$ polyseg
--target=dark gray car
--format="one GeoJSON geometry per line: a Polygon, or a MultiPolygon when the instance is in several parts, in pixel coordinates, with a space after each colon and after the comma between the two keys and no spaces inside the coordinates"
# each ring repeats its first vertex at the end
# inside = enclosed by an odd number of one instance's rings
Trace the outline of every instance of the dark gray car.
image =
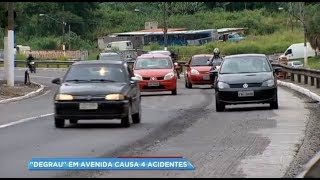
{"type": "Polygon", "coordinates": [[[53,80],[52,83],[59,84],[60,86],[54,97],[54,113],[55,125],[58,129],[64,127],[66,118],[72,124],[76,124],[78,120],[95,119],[121,119],[122,126],[129,127],[131,123],[140,123],[141,115],[141,100],[139,87],[137,81],[125,62],[119,61],[98,61],[87,61],[77,62],[72,65],[62,79],[58,78],[53,80]]]}
{"type": "Polygon", "coordinates": [[[262,103],[269,103],[272,109],[278,109],[277,81],[275,73],[276,71],[280,71],[280,69],[273,69],[266,55],[262,54],[241,54],[239,55],[226,56],[218,71],[213,72],[216,79],[215,84],[216,108],[217,112],[224,111],[226,105],[237,104],[262,103]]]}
{"type": "Polygon", "coordinates": [[[109,52],[105,53],[100,53],[99,56],[99,60],[111,60],[115,61],[113,60],[119,61],[123,61],[123,59],[118,53],[112,52],[109,52]]]}

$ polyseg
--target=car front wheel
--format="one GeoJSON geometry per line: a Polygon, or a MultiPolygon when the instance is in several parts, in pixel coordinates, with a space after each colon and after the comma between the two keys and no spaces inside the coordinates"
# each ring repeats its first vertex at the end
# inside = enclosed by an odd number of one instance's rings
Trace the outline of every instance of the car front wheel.
{"type": "Polygon", "coordinates": [[[122,127],[126,127],[126,128],[130,127],[132,120],[132,114],[131,105],[129,105],[128,113],[127,113],[126,117],[122,118],[121,121],[121,125],[122,127]]]}
{"type": "Polygon", "coordinates": [[[219,101],[218,99],[218,95],[216,93],[216,111],[219,112],[223,112],[225,109],[225,104],[219,101]]]}
{"type": "Polygon", "coordinates": [[[139,109],[138,113],[136,113],[132,115],[132,119],[134,124],[137,124],[141,122],[141,104],[139,105],[139,109]]]}
{"type": "Polygon", "coordinates": [[[172,91],[171,90],[172,95],[177,95],[177,90],[176,89],[172,91]]]}
{"type": "Polygon", "coordinates": [[[192,88],[192,84],[188,82],[190,81],[186,80],[185,83],[186,88],[192,89],[190,88],[192,88]]]}
{"type": "Polygon", "coordinates": [[[58,128],[64,128],[65,124],[65,120],[63,119],[57,118],[53,119],[55,120],[55,127],[58,128]]]}
{"type": "Polygon", "coordinates": [[[278,109],[278,99],[277,98],[272,102],[270,104],[270,108],[273,109],[278,109]]]}

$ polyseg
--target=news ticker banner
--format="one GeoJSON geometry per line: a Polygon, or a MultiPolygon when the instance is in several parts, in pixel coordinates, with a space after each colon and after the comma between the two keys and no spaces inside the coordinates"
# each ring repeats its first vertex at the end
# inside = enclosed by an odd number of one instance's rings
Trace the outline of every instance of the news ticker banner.
{"type": "Polygon", "coordinates": [[[195,169],[191,162],[184,158],[33,158],[28,164],[28,169],[31,170],[193,170],[195,169]]]}

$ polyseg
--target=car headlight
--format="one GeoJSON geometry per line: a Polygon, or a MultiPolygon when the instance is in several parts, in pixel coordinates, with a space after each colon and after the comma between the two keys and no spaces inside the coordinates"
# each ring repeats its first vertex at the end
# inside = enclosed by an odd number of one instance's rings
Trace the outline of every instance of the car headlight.
{"type": "Polygon", "coordinates": [[[124,100],[125,98],[125,96],[121,94],[108,94],[110,95],[106,95],[105,98],[107,100],[124,100]]]}
{"type": "Polygon", "coordinates": [[[199,71],[198,71],[195,69],[191,69],[191,74],[196,75],[200,74],[199,71]]]}
{"type": "Polygon", "coordinates": [[[66,100],[73,100],[73,96],[72,95],[64,94],[57,94],[55,98],[55,100],[63,100],[61,101],[66,100]]]}
{"type": "Polygon", "coordinates": [[[273,87],[275,84],[274,80],[272,79],[265,81],[262,83],[262,86],[267,87],[273,87]]]}
{"type": "Polygon", "coordinates": [[[218,82],[218,88],[221,89],[230,88],[230,85],[226,83],[222,82],[218,82]]]}
{"type": "Polygon", "coordinates": [[[142,76],[138,74],[134,74],[137,79],[139,80],[143,80],[142,76]]]}
{"type": "Polygon", "coordinates": [[[164,80],[168,80],[174,78],[175,74],[172,72],[169,73],[164,76],[164,80]]]}

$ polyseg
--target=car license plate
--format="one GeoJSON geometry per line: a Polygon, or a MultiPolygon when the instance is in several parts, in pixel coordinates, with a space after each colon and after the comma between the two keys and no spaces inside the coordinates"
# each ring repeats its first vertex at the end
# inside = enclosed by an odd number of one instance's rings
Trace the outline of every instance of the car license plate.
{"type": "Polygon", "coordinates": [[[148,86],[159,86],[159,82],[150,82],[149,81],[148,86]]]}
{"type": "Polygon", "coordinates": [[[79,108],[81,110],[93,110],[98,109],[98,104],[96,103],[80,103],[79,108]]]}
{"type": "Polygon", "coordinates": [[[209,75],[205,75],[204,77],[203,75],[203,80],[210,80],[210,76],[209,75]]]}
{"type": "Polygon", "coordinates": [[[239,91],[238,93],[238,97],[250,97],[254,96],[254,91],[239,91]]]}

